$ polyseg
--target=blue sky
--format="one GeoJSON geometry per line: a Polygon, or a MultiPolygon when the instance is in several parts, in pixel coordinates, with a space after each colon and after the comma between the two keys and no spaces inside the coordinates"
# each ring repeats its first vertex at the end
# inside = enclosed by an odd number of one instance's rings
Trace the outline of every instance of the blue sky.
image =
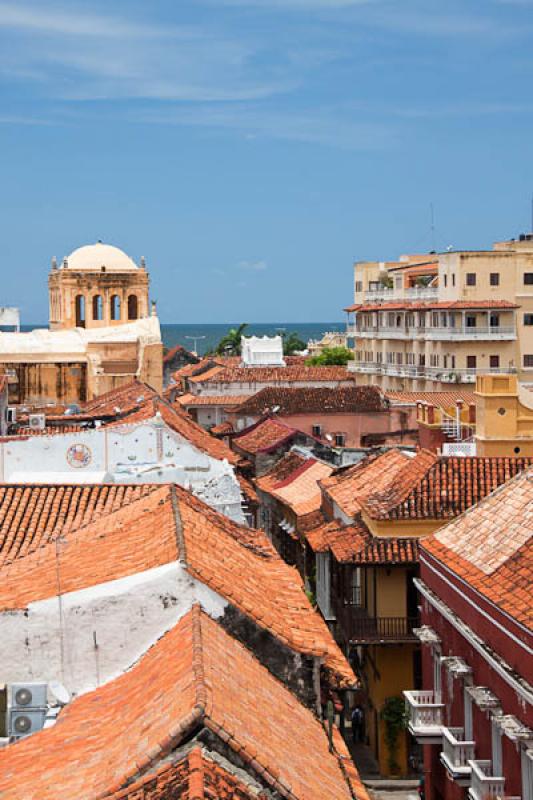
{"type": "Polygon", "coordinates": [[[48,314],[46,281],[51,255],[60,258],[81,244],[101,239],[122,247],[136,259],[145,254],[161,319],[168,322],[303,321],[342,319],[340,309],[352,299],[352,260],[393,258],[399,253],[431,249],[430,204],[434,206],[436,247],[478,248],[530,228],[533,181],[533,0],[150,0],[0,2],[0,209],[3,265],[0,304],[19,304],[25,322],[45,322],[48,314]]]}

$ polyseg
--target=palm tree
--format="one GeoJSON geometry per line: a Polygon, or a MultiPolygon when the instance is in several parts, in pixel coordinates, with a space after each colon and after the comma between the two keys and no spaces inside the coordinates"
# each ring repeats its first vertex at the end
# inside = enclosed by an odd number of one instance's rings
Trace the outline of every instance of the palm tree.
{"type": "Polygon", "coordinates": [[[245,330],[248,326],[248,323],[242,323],[236,328],[231,328],[223,338],[219,342],[216,348],[216,353],[219,355],[241,355],[241,339],[244,334],[245,330]]]}
{"type": "Polygon", "coordinates": [[[292,332],[288,334],[283,334],[283,351],[284,355],[292,355],[298,352],[304,351],[307,346],[305,342],[300,338],[298,332],[292,332]]]}

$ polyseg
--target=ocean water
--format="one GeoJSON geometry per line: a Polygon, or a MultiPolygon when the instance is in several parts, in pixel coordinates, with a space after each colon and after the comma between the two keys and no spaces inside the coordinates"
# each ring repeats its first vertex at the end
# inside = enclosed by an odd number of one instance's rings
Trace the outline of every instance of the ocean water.
{"type": "MultiPolygon", "coordinates": [[[[190,350],[196,349],[200,356],[214,348],[231,327],[238,327],[238,325],[228,324],[199,324],[161,324],[162,338],[165,346],[169,348],[179,344],[190,350]],[[203,337],[195,341],[193,337],[203,337]]],[[[296,332],[305,343],[310,339],[320,339],[326,331],[345,331],[345,322],[336,322],[300,323],[251,323],[246,330],[246,335],[266,336],[272,336],[283,332],[287,333],[296,332]]]]}
{"type": "MultiPolygon", "coordinates": [[[[169,349],[178,343],[190,350],[196,349],[200,356],[215,348],[219,341],[231,327],[238,327],[238,324],[165,324],[161,323],[161,332],[164,345],[169,349]]],[[[336,322],[298,323],[285,322],[281,323],[251,323],[246,330],[246,335],[271,336],[285,332],[286,333],[296,332],[305,343],[310,339],[320,339],[326,331],[345,331],[345,323],[338,321],[336,322]]],[[[21,325],[21,331],[30,331],[36,328],[48,328],[47,324],[21,325]]]]}

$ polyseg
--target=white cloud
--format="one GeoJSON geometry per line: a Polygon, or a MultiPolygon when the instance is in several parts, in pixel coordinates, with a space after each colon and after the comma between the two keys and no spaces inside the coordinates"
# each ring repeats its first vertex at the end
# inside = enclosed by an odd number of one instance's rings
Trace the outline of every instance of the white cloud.
{"type": "Polygon", "coordinates": [[[267,262],[262,259],[258,260],[243,260],[238,263],[238,268],[250,272],[259,272],[267,270],[267,262]]]}

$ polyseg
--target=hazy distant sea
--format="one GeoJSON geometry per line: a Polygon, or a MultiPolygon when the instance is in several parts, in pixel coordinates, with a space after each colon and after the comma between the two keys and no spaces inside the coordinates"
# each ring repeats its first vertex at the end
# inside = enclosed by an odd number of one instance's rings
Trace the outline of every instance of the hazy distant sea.
{"type": "MultiPolygon", "coordinates": [[[[200,355],[214,348],[219,341],[231,327],[237,327],[237,325],[229,324],[161,324],[163,342],[166,347],[171,348],[178,343],[191,350],[195,348],[194,336],[201,337],[196,340],[197,350],[200,355]]],[[[299,323],[251,323],[246,331],[246,335],[271,336],[284,332],[288,333],[297,332],[302,340],[306,342],[310,339],[320,339],[326,331],[345,331],[345,322],[335,322],[299,323]]],[[[47,327],[47,324],[21,325],[21,331],[28,331],[38,328],[47,327]]]]}
{"type": "MultiPolygon", "coordinates": [[[[181,344],[188,349],[194,349],[195,343],[190,337],[197,336],[205,336],[196,340],[197,350],[200,355],[214,348],[219,341],[231,327],[237,327],[237,325],[227,324],[202,324],[161,324],[163,342],[169,348],[177,344],[181,344]]],[[[251,323],[246,330],[246,335],[271,336],[284,332],[288,333],[297,332],[302,340],[306,342],[310,339],[320,339],[326,331],[345,331],[345,324],[341,322],[295,323],[251,323]]]]}

